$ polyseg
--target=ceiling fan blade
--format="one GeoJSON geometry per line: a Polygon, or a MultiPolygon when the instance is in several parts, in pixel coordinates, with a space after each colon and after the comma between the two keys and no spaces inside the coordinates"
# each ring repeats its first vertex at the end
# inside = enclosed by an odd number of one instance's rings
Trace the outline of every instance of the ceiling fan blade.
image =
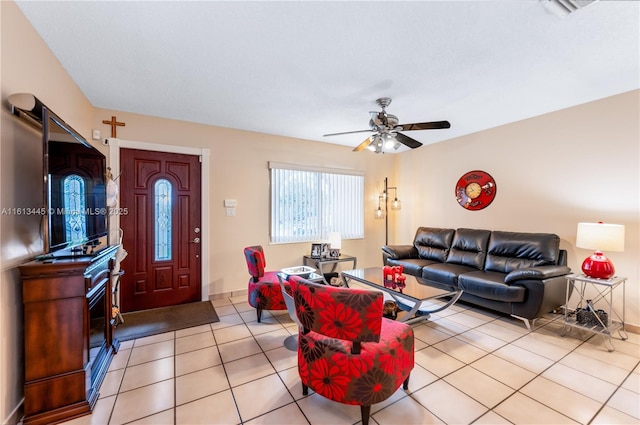
{"type": "Polygon", "coordinates": [[[422,143],[416,140],[401,133],[396,133],[396,140],[401,143],[409,147],[410,148],[414,149],[419,147],[422,146],[422,143]]]}
{"type": "Polygon", "coordinates": [[[416,123],[406,124],[401,124],[402,130],[405,131],[419,130],[434,129],[443,129],[450,128],[451,124],[447,121],[437,121],[433,122],[416,123]]]}
{"type": "Polygon", "coordinates": [[[328,134],[324,134],[323,137],[350,134],[366,132],[370,132],[374,130],[368,129],[366,130],[361,130],[345,132],[333,133],[328,134]]]}
{"type": "Polygon", "coordinates": [[[369,137],[367,137],[363,142],[353,149],[354,152],[358,152],[363,150],[367,148],[371,143],[371,138],[369,137]]]}

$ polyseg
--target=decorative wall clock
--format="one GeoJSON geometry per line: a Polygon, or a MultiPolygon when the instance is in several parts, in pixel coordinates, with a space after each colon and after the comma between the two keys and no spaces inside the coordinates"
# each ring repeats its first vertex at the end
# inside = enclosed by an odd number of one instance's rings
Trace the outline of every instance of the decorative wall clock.
{"type": "Polygon", "coordinates": [[[480,210],[487,207],[491,203],[495,197],[497,188],[495,181],[488,173],[478,170],[474,170],[463,175],[458,181],[455,188],[456,200],[463,208],[470,210],[480,210]]]}

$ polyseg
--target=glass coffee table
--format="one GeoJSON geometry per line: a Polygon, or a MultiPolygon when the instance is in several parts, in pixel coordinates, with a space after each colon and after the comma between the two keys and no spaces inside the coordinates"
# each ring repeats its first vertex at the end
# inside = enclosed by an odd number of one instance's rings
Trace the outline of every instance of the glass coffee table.
{"type": "Polygon", "coordinates": [[[399,308],[407,313],[396,319],[409,324],[428,319],[431,313],[439,312],[453,305],[460,297],[463,291],[453,287],[449,290],[442,289],[418,282],[414,276],[404,275],[406,279],[405,284],[401,286],[394,283],[386,282],[383,278],[383,267],[368,268],[343,271],[342,276],[344,284],[348,287],[350,281],[355,281],[382,291],[387,294],[397,303],[399,308]],[[431,301],[447,297],[451,297],[443,304],[439,304],[432,309],[431,301]]]}

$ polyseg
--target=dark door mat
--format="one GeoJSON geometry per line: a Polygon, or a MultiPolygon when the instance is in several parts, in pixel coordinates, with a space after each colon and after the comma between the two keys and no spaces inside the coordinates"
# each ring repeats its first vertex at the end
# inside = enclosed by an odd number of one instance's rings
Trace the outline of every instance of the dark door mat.
{"type": "Polygon", "coordinates": [[[191,303],[121,314],[125,322],[118,325],[115,330],[115,337],[121,341],[125,341],[163,333],[211,323],[218,322],[219,319],[211,302],[209,301],[191,303]]]}

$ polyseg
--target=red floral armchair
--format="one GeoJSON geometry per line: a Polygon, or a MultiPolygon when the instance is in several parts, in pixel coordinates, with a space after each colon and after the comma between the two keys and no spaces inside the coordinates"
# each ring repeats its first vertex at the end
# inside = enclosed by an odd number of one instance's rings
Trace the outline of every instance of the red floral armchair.
{"type": "Polygon", "coordinates": [[[293,277],[289,280],[295,303],[297,316],[301,324],[298,349],[298,368],[303,388],[303,395],[308,395],[309,387],[322,396],[341,403],[360,405],[363,425],[368,425],[371,405],[381,402],[389,397],[402,385],[404,390],[408,389],[409,375],[414,366],[414,336],[412,328],[406,324],[383,318],[383,296],[381,292],[354,288],[342,288],[316,284],[298,277],[293,277]]]}
{"type": "Polygon", "coordinates": [[[251,246],[244,249],[248,270],[251,277],[248,283],[248,303],[257,310],[257,321],[261,323],[262,310],[287,310],[277,275],[278,271],[265,271],[266,263],[262,246],[251,246]]]}

